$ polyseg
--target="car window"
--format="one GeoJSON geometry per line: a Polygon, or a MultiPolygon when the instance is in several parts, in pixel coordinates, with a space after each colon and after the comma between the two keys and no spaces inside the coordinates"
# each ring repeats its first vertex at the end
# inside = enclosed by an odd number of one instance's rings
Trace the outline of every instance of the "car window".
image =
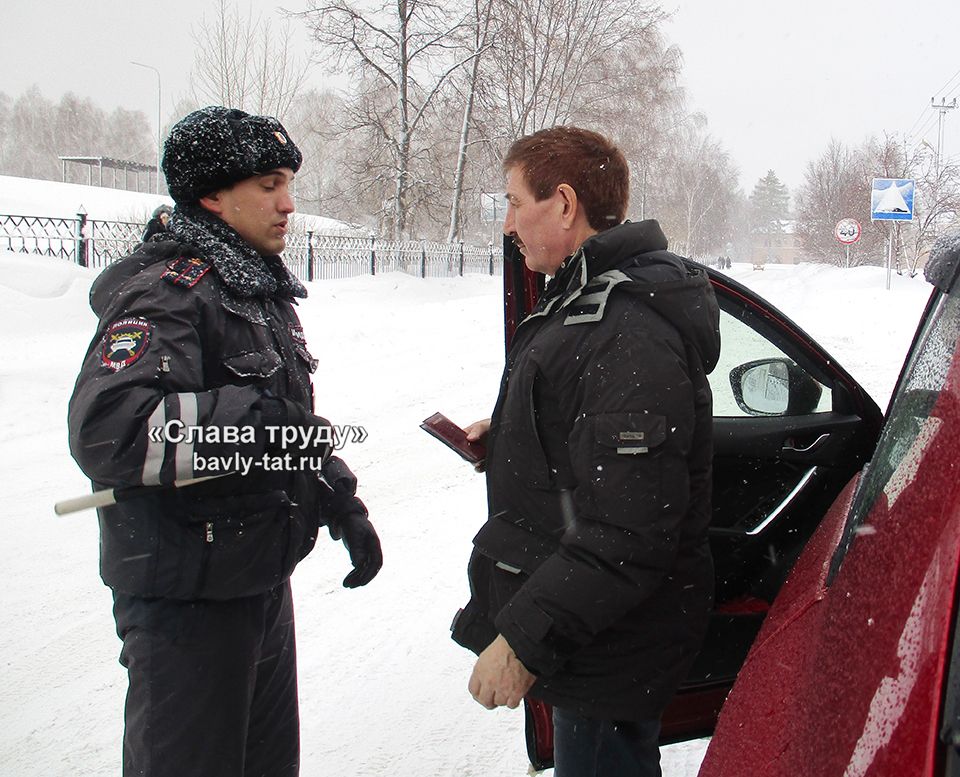
{"type": "MultiPolygon", "coordinates": [[[[742,365],[758,360],[771,358],[780,359],[789,359],[786,353],[743,321],[726,311],[721,309],[720,320],[721,342],[721,353],[717,366],[709,377],[713,394],[714,416],[741,417],[755,415],[744,410],[736,400],[731,383],[731,373],[742,365]]],[[[821,384],[822,392],[815,412],[829,412],[832,408],[831,390],[821,384]]]]}
{"type": "Polygon", "coordinates": [[[944,387],[951,364],[957,357],[958,335],[960,331],[960,297],[941,295],[932,304],[895,393],[885,425],[872,458],[864,470],[847,521],[844,537],[831,565],[830,580],[838,569],[857,532],[880,497],[884,497],[889,510],[914,479],[924,450],[936,436],[943,422],[937,415],[931,414],[944,387]]]}

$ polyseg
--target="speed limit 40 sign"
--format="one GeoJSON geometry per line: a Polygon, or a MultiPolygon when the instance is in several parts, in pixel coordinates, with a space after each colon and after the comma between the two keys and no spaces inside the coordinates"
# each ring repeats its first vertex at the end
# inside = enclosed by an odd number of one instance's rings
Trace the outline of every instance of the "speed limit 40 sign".
{"type": "Polygon", "coordinates": [[[861,225],[855,219],[847,218],[839,221],[835,228],[835,236],[840,243],[846,245],[850,245],[857,242],[861,236],[861,225]]]}

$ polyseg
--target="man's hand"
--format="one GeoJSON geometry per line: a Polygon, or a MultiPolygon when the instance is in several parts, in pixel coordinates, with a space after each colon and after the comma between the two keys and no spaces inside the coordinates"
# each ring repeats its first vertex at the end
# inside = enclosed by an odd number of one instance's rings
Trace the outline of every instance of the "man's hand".
{"type": "Polygon", "coordinates": [[[525,694],[535,682],[536,677],[528,671],[519,660],[503,636],[499,635],[480,655],[474,667],[468,686],[470,693],[477,702],[488,709],[504,706],[514,709],[520,704],[525,694]]]}
{"type": "Polygon", "coordinates": [[[339,523],[337,528],[348,551],[354,569],[343,579],[343,587],[354,588],[366,585],[376,576],[382,566],[383,558],[380,542],[374,527],[364,515],[357,513],[352,513],[345,516],[339,523]]]}
{"type": "Polygon", "coordinates": [[[464,428],[468,441],[484,443],[491,425],[491,419],[487,418],[473,423],[464,428]]]}
{"type": "MultiPolygon", "coordinates": [[[[486,439],[490,429],[492,419],[488,418],[473,423],[464,428],[468,441],[486,444],[486,439]]],[[[483,472],[485,469],[485,461],[480,461],[474,467],[477,472],[483,472]]]]}

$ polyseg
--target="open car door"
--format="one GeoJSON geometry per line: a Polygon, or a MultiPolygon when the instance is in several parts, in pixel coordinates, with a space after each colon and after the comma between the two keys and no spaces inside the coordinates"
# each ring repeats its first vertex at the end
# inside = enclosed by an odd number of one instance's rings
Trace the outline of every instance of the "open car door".
{"type": "MultiPolygon", "coordinates": [[[[662,719],[662,744],[709,735],[713,731],[719,711],[769,608],[793,564],[830,505],[873,450],[884,418],[876,403],[822,348],[777,309],[728,277],[706,267],[721,309],[721,357],[710,379],[714,397],[713,516],[709,535],[717,573],[717,600],[706,642],[697,661],[662,719]]],[[[508,349],[515,327],[532,308],[544,284],[543,276],[528,271],[511,239],[504,240],[505,341],[508,349]]],[[[528,755],[535,769],[550,768],[553,759],[551,711],[547,705],[531,699],[525,700],[528,755]]]]}

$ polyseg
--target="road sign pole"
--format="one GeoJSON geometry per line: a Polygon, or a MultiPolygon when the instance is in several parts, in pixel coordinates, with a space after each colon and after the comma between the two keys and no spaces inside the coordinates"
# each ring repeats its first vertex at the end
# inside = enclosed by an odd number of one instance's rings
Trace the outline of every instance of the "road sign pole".
{"type": "MultiPolygon", "coordinates": [[[[914,205],[916,185],[915,179],[898,179],[874,178],[871,193],[871,221],[912,221],[914,217],[914,205]]],[[[887,273],[886,290],[891,288],[894,236],[894,225],[891,224],[887,249],[887,273]]]]}
{"type": "Polygon", "coordinates": [[[854,219],[848,218],[844,218],[839,221],[835,228],[835,236],[840,243],[845,246],[846,267],[850,268],[850,246],[860,239],[862,231],[859,222],[854,219]]]}
{"type": "Polygon", "coordinates": [[[891,285],[892,266],[893,256],[893,245],[894,241],[893,234],[893,225],[891,224],[889,236],[887,264],[886,290],[890,291],[891,285]]]}

